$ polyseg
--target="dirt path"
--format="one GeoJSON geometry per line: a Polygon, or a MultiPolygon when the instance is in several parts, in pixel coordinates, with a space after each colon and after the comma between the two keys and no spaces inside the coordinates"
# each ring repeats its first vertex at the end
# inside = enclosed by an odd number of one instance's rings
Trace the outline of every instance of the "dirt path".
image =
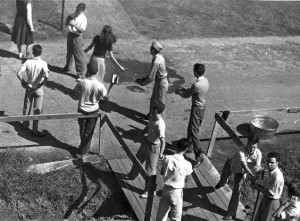
{"type": "MultiPolygon", "coordinates": [[[[167,113],[166,117],[167,129],[167,139],[170,144],[172,140],[185,136],[190,107],[190,100],[181,98],[175,95],[174,91],[177,86],[182,84],[189,86],[194,80],[192,76],[192,66],[196,61],[206,64],[206,73],[211,85],[208,100],[206,115],[203,124],[203,138],[209,138],[212,129],[214,113],[221,110],[267,109],[271,108],[299,106],[300,101],[299,90],[300,81],[299,77],[300,37],[279,38],[275,37],[266,37],[264,38],[233,38],[211,39],[192,39],[170,40],[161,41],[164,48],[163,54],[166,58],[167,62],[170,85],[167,102],[167,113]]],[[[149,107],[149,100],[152,90],[152,84],[145,87],[140,86],[134,83],[134,79],[148,74],[151,59],[148,50],[151,41],[143,39],[134,40],[120,39],[115,48],[116,56],[124,66],[130,70],[121,74],[120,84],[114,87],[111,93],[111,103],[107,105],[102,105],[102,109],[110,114],[119,131],[134,149],[139,145],[132,142],[132,137],[147,125],[139,117],[147,112],[149,107]]],[[[43,58],[51,65],[53,70],[48,83],[45,88],[44,113],[63,113],[76,112],[77,102],[70,97],[76,83],[73,75],[66,75],[55,72],[55,67],[63,67],[65,58],[65,50],[66,44],[65,40],[53,42],[40,42],[44,49],[43,58]]],[[[1,81],[0,108],[8,115],[20,115],[22,109],[24,92],[16,78],[15,74],[21,63],[13,57],[16,50],[14,45],[10,43],[1,43],[0,47],[5,52],[1,62],[3,74],[1,81]]],[[[78,132],[78,126],[76,121],[45,121],[40,123],[40,128],[49,131],[56,147],[67,144],[77,147],[79,143],[78,132]]],[[[45,146],[50,141],[30,139],[27,132],[21,131],[18,124],[0,124],[2,146],[27,145],[40,145],[45,146]],[[13,136],[15,142],[11,142],[13,136]]],[[[107,58],[108,73],[105,79],[107,87],[110,78],[110,74],[119,72],[107,58]]],[[[97,145],[97,134],[94,140],[94,145],[97,145]]],[[[299,122],[291,126],[299,127],[299,122]]],[[[91,41],[87,39],[86,46],[91,41]]],[[[90,59],[88,54],[86,60],[90,59]]]]}

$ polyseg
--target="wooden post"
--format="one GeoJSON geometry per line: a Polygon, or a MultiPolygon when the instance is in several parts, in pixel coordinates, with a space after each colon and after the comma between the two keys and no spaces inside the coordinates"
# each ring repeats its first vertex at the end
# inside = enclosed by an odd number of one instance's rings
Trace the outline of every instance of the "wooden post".
{"type": "Polygon", "coordinates": [[[215,118],[218,123],[228,134],[236,144],[240,147],[244,145],[243,143],[236,134],[224,120],[220,115],[216,113],[215,116],[215,118]]]}
{"type": "MultiPolygon", "coordinates": [[[[212,133],[209,144],[206,155],[207,157],[211,157],[215,142],[217,138],[218,131],[220,127],[220,126],[216,120],[215,121],[214,126],[212,132],[212,133]]],[[[227,118],[228,119],[230,112],[231,111],[225,111],[222,113],[222,117],[226,123],[227,118]]]]}
{"type": "MultiPolygon", "coordinates": [[[[144,221],[149,221],[151,220],[151,216],[153,203],[154,193],[156,190],[157,183],[156,182],[156,175],[153,175],[149,177],[149,187],[147,200],[145,212],[145,216],[144,221]]],[[[157,219],[155,218],[157,217],[153,217],[154,218],[153,220],[157,219]]],[[[147,180],[146,181],[147,183],[147,180]]]]}
{"type": "Polygon", "coordinates": [[[61,20],[61,30],[63,33],[64,27],[64,18],[65,4],[65,0],[62,0],[62,5],[61,20]]]}
{"type": "Polygon", "coordinates": [[[101,156],[102,155],[101,148],[101,127],[102,129],[101,124],[101,114],[99,114],[99,154],[97,155],[101,156]]]}

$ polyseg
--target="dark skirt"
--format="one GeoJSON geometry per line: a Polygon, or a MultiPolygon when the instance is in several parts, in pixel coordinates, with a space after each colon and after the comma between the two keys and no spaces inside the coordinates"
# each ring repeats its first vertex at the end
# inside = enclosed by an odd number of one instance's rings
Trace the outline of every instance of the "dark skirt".
{"type": "Polygon", "coordinates": [[[34,43],[33,37],[33,33],[31,32],[26,20],[24,17],[17,16],[15,19],[12,32],[11,39],[15,44],[20,45],[27,45],[27,46],[34,43]]]}

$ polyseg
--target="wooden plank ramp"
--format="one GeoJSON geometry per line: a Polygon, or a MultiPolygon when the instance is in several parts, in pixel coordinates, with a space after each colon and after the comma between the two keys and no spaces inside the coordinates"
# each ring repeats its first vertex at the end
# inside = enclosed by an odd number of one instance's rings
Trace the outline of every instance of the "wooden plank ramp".
{"type": "MultiPolygon", "coordinates": [[[[194,169],[194,173],[189,177],[183,194],[184,196],[183,210],[182,221],[189,221],[195,220],[200,221],[218,221],[223,220],[223,216],[225,216],[229,202],[229,197],[227,192],[226,194],[222,188],[216,191],[212,188],[216,185],[216,180],[213,176],[213,172],[209,169],[213,167],[208,159],[206,159],[205,163],[199,167],[194,169]]],[[[123,180],[121,175],[129,173],[132,167],[132,162],[127,158],[120,159],[111,159],[107,161],[114,172],[117,179],[121,187],[139,220],[144,220],[146,204],[147,200],[143,199],[139,197],[143,191],[145,184],[144,178],[140,175],[134,180],[123,180]]],[[[156,216],[159,203],[159,196],[163,186],[162,177],[157,171],[157,193],[154,197],[151,216],[151,220],[156,220],[156,216]]],[[[242,207],[239,207],[237,220],[245,220],[245,214],[241,211],[242,207]]]]}

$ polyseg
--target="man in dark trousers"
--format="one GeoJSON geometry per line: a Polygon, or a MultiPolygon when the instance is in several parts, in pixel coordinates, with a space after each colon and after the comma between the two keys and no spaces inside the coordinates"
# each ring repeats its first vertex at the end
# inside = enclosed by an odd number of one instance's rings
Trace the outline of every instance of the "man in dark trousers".
{"type": "Polygon", "coordinates": [[[189,88],[180,87],[174,92],[182,97],[187,98],[192,97],[192,104],[188,126],[187,133],[187,138],[193,147],[196,161],[193,167],[198,167],[204,160],[203,153],[201,149],[200,138],[200,129],[203,119],[205,110],[206,98],[207,93],[209,88],[209,84],[208,79],[204,77],[205,69],[204,64],[196,63],[193,68],[194,76],[196,78],[196,82],[189,88]]]}
{"type": "Polygon", "coordinates": [[[76,74],[78,78],[82,78],[84,69],[85,61],[85,54],[83,48],[83,36],[82,38],[83,33],[86,29],[87,23],[87,19],[85,15],[83,13],[86,7],[84,3],[80,3],[76,8],[76,11],[68,16],[66,20],[66,25],[69,32],[68,34],[67,41],[67,47],[66,64],[64,68],[63,69],[64,72],[68,72],[71,71],[73,60],[73,56],[75,61],[76,74]]]}
{"type": "MultiPolygon", "coordinates": [[[[99,81],[98,81],[96,76],[98,72],[98,67],[94,64],[87,64],[87,70],[86,77],[88,78],[83,79],[79,79],[77,84],[74,90],[77,95],[79,94],[78,112],[87,115],[97,113],[99,112],[99,102],[101,98],[108,100],[107,90],[103,84],[99,81]]],[[[92,138],[97,121],[98,117],[91,118],[79,118],[78,121],[80,129],[80,136],[81,140],[80,147],[80,155],[84,155],[88,153],[91,144],[92,138]]]]}

